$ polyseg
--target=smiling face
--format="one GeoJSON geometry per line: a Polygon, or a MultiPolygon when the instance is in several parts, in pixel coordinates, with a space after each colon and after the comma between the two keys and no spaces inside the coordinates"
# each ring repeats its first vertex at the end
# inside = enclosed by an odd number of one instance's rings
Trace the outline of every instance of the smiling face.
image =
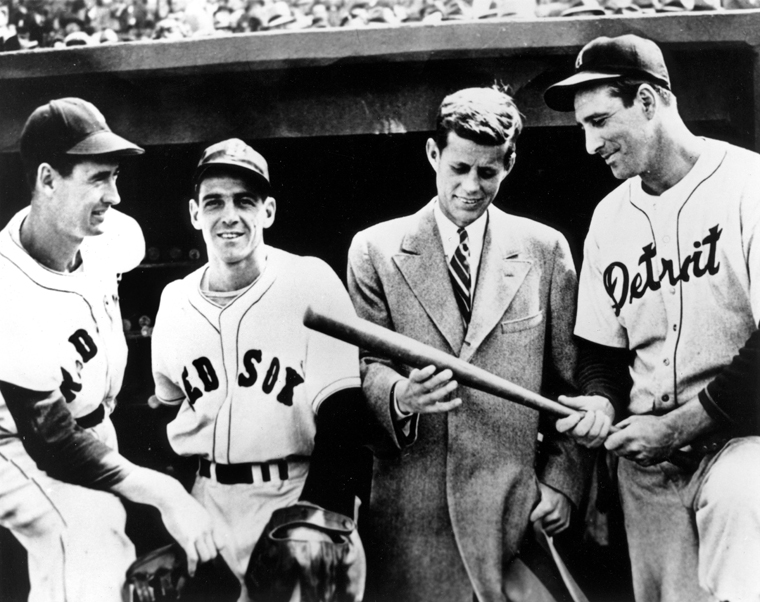
{"type": "Polygon", "coordinates": [[[276,209],[275,200],[259,191],[246,178],[231,172],[221,172],[217,171],[205,177],[199,185],[197,199],[190,200],[190,211],[192,224],[198,230],[202,231],[212,269],[253,270],[255,278],[262,264],[261,257],[263,246],[263,231],[273,223],[276,209]]]}
{"type": "Polygon", "coordinates": [[[53,169],[49,171],[54,202],[50,207],[55,213],[55,226],[58,232],[69,239],[79,241],[88,236],[96,236],[103,233],[102,228],[108,209],[121,201],[116,184],[119,172],[119,164],[117,159],[98,159],[79,162],[74,167],[70,175],[63,176],[53,169]]]}
{"type": "Polygon", "coordinates": [[[460,227],[465,227],[472,223],[484,213],[495,197],[502,182],[513,165],[513,154],[509,166],[505,166],[504,161],[508,146],[506,142],[500,145],[482,145],[461,137],[453,132],[449,132],[447,145],[441,151],[432,138],[427,141],[427,156],[436,173],[437,194],[441,210],[453,223],[460,227]]]}
{"type": "Polygon", "coordinates": [[[651,114],[641,93],[635,97],[632,106],[626,107],[621,99],[611,95],[608,85],[580,91],[575,96],[575,119],[585,132],[586,149],[589,154],[597,154],[602,157],[611,169],[614,176],[619,179],[625,179],[648,172],[654,147],[652,143],[653,135],[652,120],[647,114],[651,114]]]}

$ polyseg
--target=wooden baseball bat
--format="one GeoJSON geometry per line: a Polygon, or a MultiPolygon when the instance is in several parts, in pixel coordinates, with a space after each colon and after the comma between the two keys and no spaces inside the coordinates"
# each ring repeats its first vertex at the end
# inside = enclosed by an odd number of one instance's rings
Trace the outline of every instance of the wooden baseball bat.
{"type": "Polygon", "coordinates": [[[576,413],[574,410],[497,376],[447,353],[403,335],[357,317],[345,317],[337,318],[308,307],[305,313],[303,322],[309,328],[358,347],[417,368],[435,365],[438,370],[451,369],[457,382],[477,390],[489,393],[525,406],[562,417],[570,416],[576,413]]]}
{"type": "MultiPolygon", "coordinates": [[[[378,325],[354,316],[337,318],[308,307],[305,313],[303,322],[307,327],[350,344],[418,368],[435,365],[438,370],[451,369],[455,380],[459,383],[536,410],[548,412],[560,418],[579,414],[575,410],[533,392],[440,350],[378,325]]],[[[681,450],[676,450],[668,457],[672,463],[687,467],[694,468],[694,456],[681,450]]],[[[618,432],[619,428],[613,425],[610,432],[618,432]]]]}

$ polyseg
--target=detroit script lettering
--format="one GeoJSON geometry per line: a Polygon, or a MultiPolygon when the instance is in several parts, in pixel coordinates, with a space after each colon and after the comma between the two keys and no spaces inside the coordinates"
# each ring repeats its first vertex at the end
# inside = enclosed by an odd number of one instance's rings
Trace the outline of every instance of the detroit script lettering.
{"type": "Polygon", "coordinates": [[[628,267],[620,262],[611,262],[603,272],[603,281],[606,292],[612,300],[617,317],[625,303],[643,297],[646,292],[659,290],[665,278],[672,287],[679,282],[688,282],[691,275],[699,279],[706,274],[713,275],[718,273],[721,264],[717,260],[717,246],[723,230],[716,225],[708,229],[708,235],[701,240],[693,242],[694,252],[684,258],[680,266],[676,269],[677,262],[667,258],[660,258],[659,273],[656,273],[657,268],[655,260],[657,253],[654,242],[644,246],[638,264],[643,267],[643,271],[636,272],[631,280],[628,267]]]}

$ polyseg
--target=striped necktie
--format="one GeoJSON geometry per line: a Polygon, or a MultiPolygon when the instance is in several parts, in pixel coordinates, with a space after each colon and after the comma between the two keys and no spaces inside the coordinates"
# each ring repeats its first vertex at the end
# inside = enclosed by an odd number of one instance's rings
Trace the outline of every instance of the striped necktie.
{"type": "Polygon", "coordinates": [[[457,303],[459,307],[465,327],[469,324],[471,313],[471,299],[470,292],[471,286],[470,263],[470,255],[468,237],[467,231],[462,227],[458,231],[460,242],[455,251],[449,264],[449,271],[457,303]]]}

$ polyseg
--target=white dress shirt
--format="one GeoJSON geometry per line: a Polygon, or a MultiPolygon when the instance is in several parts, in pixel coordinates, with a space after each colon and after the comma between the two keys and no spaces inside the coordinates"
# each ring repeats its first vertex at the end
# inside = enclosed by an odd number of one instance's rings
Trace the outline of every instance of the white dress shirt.
{"type": "MultiPolygon", "coordinates": [[[[481,216],[465,228],[469,239],[470,259],[469,259],[471,283],[470,298],[474,300],[477,278],[488,218],[487,209],[481,216]]],[[[458,233],[459,227],[443,214],[437,199],[434,206],[434,214],[442,241],[447,263],[450,262],[460,242],[460,238],[458,233]]]]}

